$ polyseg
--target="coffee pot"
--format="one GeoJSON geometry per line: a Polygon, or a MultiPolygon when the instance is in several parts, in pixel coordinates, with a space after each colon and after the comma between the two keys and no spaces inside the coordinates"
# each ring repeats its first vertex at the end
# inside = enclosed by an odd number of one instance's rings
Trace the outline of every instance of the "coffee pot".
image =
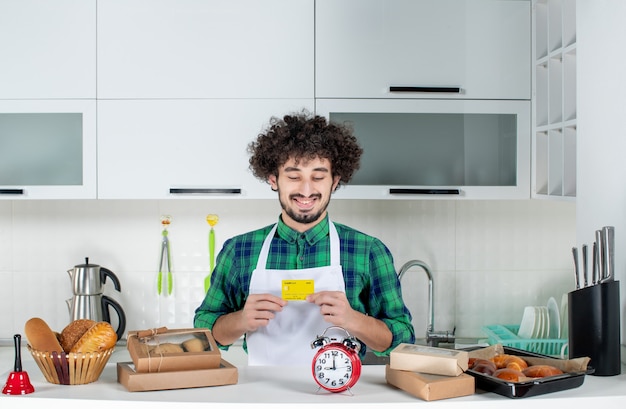
{"type": "Polygon", "coordinates": [[[111,298],[103,294],[107,277],[113,282],[115,290],[121,291],[120,282],[116,275],[110,270],[95,264],[90,264],[87,257],[84,264],[80,264],[67,271],[71,280],[73,296],[71,299],[66,300],[69,310],[71,320],[88,319],[98,322],[105,321],[111,323],[111,316],[108,309],[112,308],[116,313],[118,323],[116,331],[118,339],[121,339],[124,333],[126,324],[126,316],[120,304],[111,298]]]}

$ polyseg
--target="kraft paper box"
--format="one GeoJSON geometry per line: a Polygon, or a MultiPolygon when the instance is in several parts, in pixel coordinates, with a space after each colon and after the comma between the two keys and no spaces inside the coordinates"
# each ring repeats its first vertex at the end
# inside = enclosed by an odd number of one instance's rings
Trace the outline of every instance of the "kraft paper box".
{"type": "Polygon", "coordinates": [[[468,351],[464,351],[424,346],[404,343],[397,346],[390,354],[390,362],[389,364],[392,369],[418,372],[438,375],[457,376],[468,370],[469,356],[468,351]]]}
{"type": "Polygon", "coordinates": [[[219,368],[151,373],[138,373],[132,362],[123,362],[117,363],[117,380],[121,384],[130,392],[167,390],[227,385],[238,383],[238,371],[236,367],[222,359],[219,368]]]}
{"type": "Polygon", "coordinates": [[[135,371],[141,373],[147,373],[219,368],[221,360],[221,353],[210,331],[202,328],[182,329],[168,329],[164,327],[162,328],[140,331],[128,331],[127,348],[135,367],[135,371]]]}
{"type": "Polygon", "coordinates": [[[438,400],[471,395],[475,393],[475,380],[473,376],[465,374],[454,376],[448,376],[428,374],[392,369],[390,365],[386,365],[386,382],[414,396],[422,399],[428,401],[438,400]]]}

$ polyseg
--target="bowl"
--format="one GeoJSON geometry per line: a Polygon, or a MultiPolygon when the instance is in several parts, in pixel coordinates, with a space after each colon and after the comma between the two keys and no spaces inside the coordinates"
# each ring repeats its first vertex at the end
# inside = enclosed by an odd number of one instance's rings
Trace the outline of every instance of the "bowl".
{"type": "Polygon", "coordinates": [[[77,353],[65,353],[42,351],[35,350],[30,345],[26,345],[28,349],[47,381],[54,384],[71,385],[76,385],[92,383],[98,379],[111,356],[115,348],[97,352],[77,353]]]}

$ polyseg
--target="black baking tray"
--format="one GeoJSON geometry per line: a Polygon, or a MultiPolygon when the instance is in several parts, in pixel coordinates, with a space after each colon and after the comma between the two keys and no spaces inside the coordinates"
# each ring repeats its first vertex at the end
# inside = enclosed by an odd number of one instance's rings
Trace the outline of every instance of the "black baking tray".
{"type": "MultiPolygon", "coordinates": [[[[478,372],[468,369],[466,373],[475,377],[475,387],[486,392],[492,392],[510,398],[523,398],[546,394],[576,388],[582,385],[585,379],[585,375],[594,373],[594,369],[588,366],[586,371],[566,373],[557,376],[520,382],[512,382],[503,380],[478,372]]],[[[515,348],[504,346],[504,353],[513,355],[543,358],[554,358],[544,355],[530,352],[515,348]]]]}

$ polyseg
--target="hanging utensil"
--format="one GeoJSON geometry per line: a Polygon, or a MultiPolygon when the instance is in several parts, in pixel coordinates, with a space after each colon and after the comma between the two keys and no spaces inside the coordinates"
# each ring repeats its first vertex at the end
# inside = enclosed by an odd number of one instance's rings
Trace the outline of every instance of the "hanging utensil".
{"type": "Polygon", "coordinates": [[[171,269],[170,243],[169,241],[167,228],[171,223],[171,216],[166,215],[161,217],[161,223],[163,227],[162,234],[160,262],[157,279],[157,292],[159,295],[167,293],[167,295],[171,295],[173,288],[173,277],[171,269]],[[166,273],[166,288],[163,288],[163,277],[166,273]]]}
{"type": "Polygon", "coordinates": [[[205,293],[209,290],[210,284],[211,274],[214,268],[215,262],[215,237],[214,226],[218,223],[219,219],[218,215],[214,214],[210,214],[206,216],[206,220],[210,227],[208,244],[209,252],[209,263],[210,261],[209,273],[204,280],[204,289],[205,293]]]}
{"type": "Polygon", "coordinates": [[[10,373],[6,383],[2,390],[2,394],[19,395],[28,394],[34,392],[34,387],[30,382],[29,377],[26,371],[22,371],[21,352],[21,334],[14,334],[15,356],[14,371],[10,373]]]}

